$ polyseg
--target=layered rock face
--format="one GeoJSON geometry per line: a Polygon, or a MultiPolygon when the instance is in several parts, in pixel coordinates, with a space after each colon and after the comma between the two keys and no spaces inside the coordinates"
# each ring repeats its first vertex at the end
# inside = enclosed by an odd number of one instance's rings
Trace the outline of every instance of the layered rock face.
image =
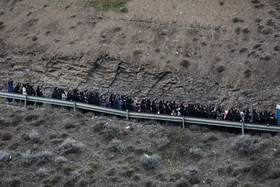
{"type": "Polygon", "coordinates": [[[131,0],[127,5],[128,12],[115,11],[103,12],[96,12],[87,1],[70,0],[54,1],[33,0],[11,1],[3,0],[0,4],[0,67],[0,84],[3,90],[8,79],[12,79],[16,82],[30,82],[35,85],[40,84],[44,86],[46,95],[56,86],[68,89],[76,88],[93,90],[103,93],[107,92],[125,94],[133,96],[168,99],[205,104],[217,104],[229,107],[275,108],[275,105],[280,103],[280,54],[279,1],[275,0],[265,1],[244,1],[240,0],[230,1],[209,1],[153,0],[131,0]]]}

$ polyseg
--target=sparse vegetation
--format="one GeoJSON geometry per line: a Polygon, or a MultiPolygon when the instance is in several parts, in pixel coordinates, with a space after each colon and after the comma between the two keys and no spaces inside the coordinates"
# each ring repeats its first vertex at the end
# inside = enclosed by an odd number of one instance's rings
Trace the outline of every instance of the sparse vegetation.
{"type": "Polygon", "coordinates": [[[149,170],[155,170],[159,168],[161,164],[161,157],[157,154],[149,155],[145,154],[143,155],[142,155],[140,159],[141,165],[142,165],[144,169],[149,170]]]}
{"type": "Polygon", "coordinates": [[[64,154],[69,154],[78,153],[82,152],[85,148],[84,144],[81,143],[76,141],[77,140],[71,139],[66,139],[59,147],[58,149],[64,154]]]}
{"type": "Polygon", "coordinates": [[[168,147],[170,143],[168,138],[166,137],[159,139],[157,143],[157,146],[159,150],[164,150],[168,147]]]}
{"type": "Polygon", "coordinates": [[[32,155],[29,149],[26,153],[22,153],[21,156],[21,161],[24,166],[28,166],[32,164],[35,160],[35,156],[32,155]]]}
{"type": "Polygon", "coordinates": [[[256,4],[254,7],[257,9],[264,8],[265,6],[265,5],[261,3],[262,4],[256,4]]]}
{"type": "Polygon", "coordinates": [[[104,11],[113,10],[117,10],[121,7],[125,5],[129,0],[89,0],[89,1],[94,8],[98,11],[104,11]]]}
{"type": "Polygon", "coordinates": [[[44,168],[39,168],[37,172],[36,173],[39,177],[43,177],[48,175],[49,174],[49,170],[47,170],[47,169],[43,167],[44,168]]]}
{"type": "Polygon", "coordinates": [[[240,55],[241,54],[249,50],[247,48],[243,48],[241,49],[240,49],[239,53],[240,51],[240,55]]]}
{"type": "Polygon", "coordinates": [[[236,18],[232,19],[233,24],[234,23],[243,22],[245,21],[239,18],[236,18]]]}
{"type": "Polygon", "coordinates": [[[255,20],[256,23],[260,23],[262,20],[263,19],[257,18],[255,20]]]}
{"type": "Polygon", "coordinates": [[[104,130],[105,126],[105,124],[101,122],[98,123],[93,126],[93,131],[96,132],[100,132],[104,130]]]}
{"type": "Polygon", "coordinates": [[[263,30],[262,29],[262,33],[266,35],[270,34],[274,33],[273,32],[272,28],[267,28],[263,30]]]}
{"type": "Polygon", "coordinates": [[[244,73],[245,77],[248,79],[251,75],[251,73],[252,75],[251,70],[246,70],[244,73]]]}
{"type": "Polygon", "coordinates": [[[114,139],[110,141],[108,145],[108,156],[112,158],[113,157],[118,153],[122,153],[125,149],[123,145],[122,144],[121,140],[115,139],[114,139]]]}
{"type": "Polygon", "coordinates": [[[37,142],[39,141],[39,133],[37,131],[33,130],[32,129],[32,133],[31,131],[28,135],[30,141],[37,142]]]}
{"type": "Polygon", "coordinates": [[[259,44],[256,44],[253,48],[253,49],[257,49],[261,47],[263,45],[259,44]]]}
{"type": "Polygon", "coordinates": [[[243,28],[242,32],[248,34],[250,32],[249,28],[245,27],[246,28],[243,28]]]}
{"type": "Polygon", "coordinates": [[[9,159],[9,155],[10,157],[9,153],[5,152],[7,151],[0,150],[0,167],[2,162],[3,163],[4,163],[8,161],[9,159]]]}
{"type": "Polygon", "coordinates": [[[142,49],[136,49],[133,53],[135,54],[133,55],[138,55],[143,53],[142,49]]]}
{"type": "Polygon", "coordinates": [[[222,65],[221,65],[216,69],[218,73],[222,73],[225,69],[226,68],[222,65]]]}
{"type": "Polygon", "coordinates": [[[37,162],[37,164],[42,164],[46,163],[51,160],[51,159],[53,155],[53,153],[49,151],[42,151],[38,153],[35,155],[35,158],[37,162]]]}
{"type": "Polygon", "coordinates": [[[26,116],[25,119],[28,123],[29,122],[39,119],[39,115],[35,114],[30,114],[26,116]]]}
{"type": "Polygon", "coordinates": [[[104,136],[107,141],[111,141],[113,139],[121,139],[123,135],[122,131],[117,127],[113,126],[107,126],[103,131],[104,136]]]}
{"type": "Polygon", "coordinates": [[[56,160],[54,160],[57,166],[60,166],[68,161],[67,160],[65,157],[59,156],[54,159],[56,160]]]}
{"type": "Polygon", "coordinates": [[[187,69],[190,65],[190,61],[187,59],[183,59],[185,60],[182,60],[180,64],[182,64],[180,65],[187,69]]]}
{"type": "Polygon", "coordinates": [[[251,170],[252,174],[256,176],[257,177],[265,177],[268,173],[270,164],[268,159],[264,158],[257,158],[252,162],[251,166],[251,170]]]}
{"type": "Polygon", "coordinates": [[[253,143],[249,135],[243,135],[245,136],[240,136],[232,143],[231,147],[239,153],[245,155],[249,156],[253,154],[258,150],[257,146],[253,143]]]}
{"type": "Polygon", "coordinates": [[[238,26],[235,30],[235,32],[238,36],[240,34],[241,30],[240,26],[239,28],[238,26]]]}

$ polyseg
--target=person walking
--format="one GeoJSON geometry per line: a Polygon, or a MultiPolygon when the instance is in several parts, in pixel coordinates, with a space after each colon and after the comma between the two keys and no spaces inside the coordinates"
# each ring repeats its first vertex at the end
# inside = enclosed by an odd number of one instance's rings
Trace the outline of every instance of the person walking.
{"type": "MultiPolygon", "coordinates": [[[[13,85],[13,81],[8,81],[8,91],[9,93],[13,93],[14,92],[13,85]]],[[[8,103],[12,102],[13,99],[11,98],[7,98],[8,103]]]]}
{"type": "MultiPolygon", "coordinates": [[[[39,97],[44,97],[42,90],[42,87],[39,85],[38,84],[36,91],[36,95],[39,97]]],[[[38,108],[42,107],[43,103],[37,102],[36,103],[36,107],[38,108]]]]}

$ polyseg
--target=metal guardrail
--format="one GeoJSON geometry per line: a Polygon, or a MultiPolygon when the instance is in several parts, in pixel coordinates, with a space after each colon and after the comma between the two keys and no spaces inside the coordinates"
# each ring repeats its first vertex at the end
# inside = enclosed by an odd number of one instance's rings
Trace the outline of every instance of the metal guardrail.
{"type": "MultiPolygon", "coordinates": [[[[78,109],[82,109],[97,112],[109,114],[125,117],[128,119],[131,118],[145,119],[156,120],[176,122],[182,123],[182,127],[185,128],[185,123],[190,124],[197,124],[213,126],[224,127],[237,128],[242,129],[242,123],[227,121],[215,120],[202,118],[198,118],[178,116],[160,115],[156,114],[144,113],[137,113],[133,112],[125,111],[109,108],[102,107],[94,105],[84,103],[65,101],[59,100],[42,97],[30,96],[5,92],[0,92],[0,97],[17,99],[25,101],[25,107],[27,102],[28,101],[56,105],[62,106],[71,107],[75,110],[78,109]]],[[[270,126],[254,124],[244,124],[244,128],[247,129],[263,131],[274,132],[280,132],[280,126],[270,126]]]]}

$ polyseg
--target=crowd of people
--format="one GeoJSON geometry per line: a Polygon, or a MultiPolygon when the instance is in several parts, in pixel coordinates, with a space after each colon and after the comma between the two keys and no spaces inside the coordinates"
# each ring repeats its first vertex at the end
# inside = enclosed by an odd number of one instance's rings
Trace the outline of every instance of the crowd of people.
{"type": "MultiPolygon", "coordinates": [[[[233,107],[228,110],[224,110],[221,106],[216,107],[211,105],[191,104],[184,102],[180,103],[177,101],[173,101],[154,99],[152,102],[149,98],[145,98],[140,101],[138,97],[134,97],[116,94],[101,94],[97,92],[85,90],[86,91],[79,91],[77,88],[72,91],[67,91],[61,88],[55,87],[52,93],[52,98],[57,99],[86,103],[94,105],[122,110],[128,110],[134,112],[139,112],[148,113],[169,115],[178,116],[185,116],[205,118],[220,120],[227,120],[229,121],[242,122],[244,118],[244,123],[249,123],[271,125],[277,125],[277,121],[274,113],[266,109],[262,111],[248,109],[240,110],[233,107]]],[[[44,97],[41,86],[37,86],[36,92],[32,85],[28,83],[24,84],[18,83],[13,89],[13,82],[9,80],[8,85],[8,91],[20,94],[35,96],[44,97]]],[[[36,103],[39,108],[43,103],[36,103]]],[[[20,102],[18,99],[16,102],[20,102]]],[[[34,104],[33,102],[28,104],[34,104]]],[[[12,100],[7,100],[10,102],[12,100]]]]}

